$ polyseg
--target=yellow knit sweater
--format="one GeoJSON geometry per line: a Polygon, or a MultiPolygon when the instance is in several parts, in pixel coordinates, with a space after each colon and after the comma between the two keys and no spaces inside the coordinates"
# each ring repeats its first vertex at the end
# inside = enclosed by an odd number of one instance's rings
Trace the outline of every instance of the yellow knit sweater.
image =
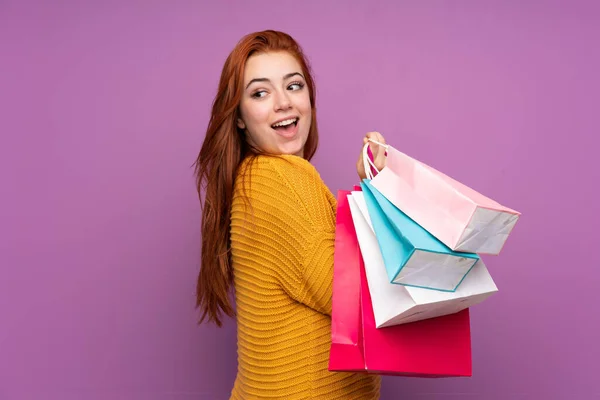
{"type": "Polygon", "coordinates": [[[379,399],[380,377],[361,374],[333,372],[327,370],[331,337],[331,317],[333,262],[335,230],[336,200],[309,162],[297,156],[286,155],[277,157],[260,156],[252,163],[244,162],[242,166],[251,165],[245,174],[240,173],[236,180],[231,219],[232,255],[237,308],[238,372],[230,399],[345,399],[379,399]],[[247,204],[243,199],[243,194],[248,200],[247,204]]]}

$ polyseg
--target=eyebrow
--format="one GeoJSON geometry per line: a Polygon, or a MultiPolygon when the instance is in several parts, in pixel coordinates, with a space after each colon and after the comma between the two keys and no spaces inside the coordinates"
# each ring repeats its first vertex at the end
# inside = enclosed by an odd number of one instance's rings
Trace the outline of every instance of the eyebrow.
{"type": "MultiPolygon", "coordinates": [[[[247,84],[246,89],[253,83],[258,82],[269,82],[271,81],[267,78],[256,78],[254,79],[253,79],[247,84]]],[[[297,75],[303,78],[304,80],[304,76],[301,73],[297,72],[291,72],[293,73],[289,73],[284,76],[283,79],[286,80],[292,77],[297,75]]]]}

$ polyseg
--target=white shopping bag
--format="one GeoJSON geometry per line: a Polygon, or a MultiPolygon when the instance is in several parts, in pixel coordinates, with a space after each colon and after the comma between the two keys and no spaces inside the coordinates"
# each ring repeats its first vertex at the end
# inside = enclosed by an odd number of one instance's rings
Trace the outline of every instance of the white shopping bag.
{"type": "Polygon", "coordinates": [[[478,261],[455,292],[446,292],[400,285],[390,283],[376,237],[371,224],[362,191],[353,191],[348,197],[354,225],[363,259],[377,328],[403,324],[455,313],[479,303],[498,291],[494,282],[482,260],[478,261]]]}

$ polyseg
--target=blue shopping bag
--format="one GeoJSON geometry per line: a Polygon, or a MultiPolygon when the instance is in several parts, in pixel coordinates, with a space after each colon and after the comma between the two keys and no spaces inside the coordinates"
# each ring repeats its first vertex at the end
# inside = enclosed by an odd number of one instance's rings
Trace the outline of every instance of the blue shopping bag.
{"type": "Polygon", "coordinates": [[[480,258],[476,253],[454,252],[395,206],[376,189],[371,184],[367,178],[361,184],[371,225],[376,235],[390,282],[403,285],[443,291],[454,292],[469,272],[480,258]]]}

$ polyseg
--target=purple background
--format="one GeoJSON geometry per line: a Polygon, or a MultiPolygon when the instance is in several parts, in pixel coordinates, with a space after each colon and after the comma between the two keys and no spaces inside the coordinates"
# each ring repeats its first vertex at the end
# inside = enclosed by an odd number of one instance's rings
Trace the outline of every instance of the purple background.
{"type": "Polygon", "coordinates": [[[600,52],[600,7],[597,2],[565,1],[329,2],[245,1],[197,2],[4,1],[0,3],[0,400],[152,400],[227,399],[236,370],[235,323],[230,320],[223,329],[195,325],[194,292],[199,256],[200,216],[191,167],[201,143],[222,63],[237,40],[250,31],[271,28],[288,31],[300,41],[313,63],[317,81],[321,145],[314,162],[332,191],[347,189],[358,181],[354,167],[364,133],[379,129],[392,144],[524,214],[500,257],[485,258],[501,292],[472,310],[474,376],[469,379],[428,380],[385,377],[381,399],[590,399],[598,395],[600,253],[593,248],[599,237],[598,187],[600,180],[598,127],[600,52]]]}

